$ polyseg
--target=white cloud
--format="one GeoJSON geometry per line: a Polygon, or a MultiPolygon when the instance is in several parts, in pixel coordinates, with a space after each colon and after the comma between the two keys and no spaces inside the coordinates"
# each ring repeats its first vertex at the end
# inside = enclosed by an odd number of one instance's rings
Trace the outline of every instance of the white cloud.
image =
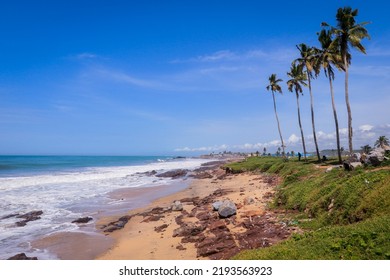
{"type": "Polygon", "coordinates": [[[366,124],[367,125],[363,125],[359,126],[359,130],[361,130],[363,132],[370,131],[373,127],[374,129],[374,126],[366,124]]]}
{"type": "Polygon", "coordinates": [[[288,143],[294,144],[300,141],[301,138],[297,136],[294,134],[292,134],[288,139],[288,143]]]}

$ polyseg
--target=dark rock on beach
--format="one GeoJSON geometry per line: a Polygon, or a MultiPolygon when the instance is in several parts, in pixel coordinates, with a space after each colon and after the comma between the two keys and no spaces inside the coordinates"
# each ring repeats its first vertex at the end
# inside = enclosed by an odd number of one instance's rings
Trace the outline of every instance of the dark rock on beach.
{"type": "Polygon", "coordinates": [[[170,178],[174,179],[186,176],[188,172],[188,170],[182,169],[175,169],[177,170],[173,170],[169,171],[156,175],[156,177],[170,178]]]}
{"type": "Polygon", "coordinates": [[[21,227],[25,226],[28,222],[33,221],[40,219],[42,218],[40,217],[43,213],[44,212],[40,210],[38,211],[32,211],[25,214],[19,215],[16,216],[16,218],[24,219],[24,220],[16,222],[16,226],[21,227]]]}
{"type": "Polygon", "coordinates": [[[87,223],[92,220],[94,219],[91,217],[81,217],[83,218],[79,218],[71,222],[74,223],[87,223]]]}
{"type": "Polygon", "coordinates": [[[109,224],[102,226],[103,231],[106,232],[112,232],[123,228],[132,217],[132,216],[127,215],[125,216],[120,217],[117,221],[111,222],[109,224]]]}
{"type": "Polygon", "coordinates": [[[148,176],[153,176],[157,174],[157,171],[153,170],[151,171],[150,171],[139,173],[141,172],[137,173],[135,174],[138,174],[148,176]]]}
{"type": "Polygon", "coordinates": [[[4,216],[0,218],[0,220],[8,219],[14,217],[18,216],[20,214],[11,214],[4,216]]]}
{"type": "Polygon", "coordinates": [[[25,253],[19,253],[21,254],[17,254],[7,259],[8,260],[38,260],[38,258],[36,257],[27,257],[25,253]]]}

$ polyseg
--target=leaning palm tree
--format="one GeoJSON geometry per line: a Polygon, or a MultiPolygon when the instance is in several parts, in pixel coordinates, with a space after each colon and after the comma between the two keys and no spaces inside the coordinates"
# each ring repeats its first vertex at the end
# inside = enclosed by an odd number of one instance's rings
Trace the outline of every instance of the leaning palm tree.
{"type": "MultiPolygon", "coordinates": [[[[355,18],[358,14],[358,9],[352,10],[351,6],[350,7],[339,8],[336,15],[337,27],[331,27],[331,30],[335,37],[334,43],[338,48],[341,54],[343,63],[343,69],[345,72],[345,97],[348,115],[348,135],[349,153],[353,154],[353,147],[352,140],[353,136],[352,123],[352,115],[349,100],[348,80],[349,76],[348,68],[351,63],[350,47],[354,48],[365,54],[365,49],[361,42],[362,39],[370,37],[365,27],[364,26],[369,22],[357,23],[355,22],[355,18]]],[[[330,27],[330,25],[326,23],[322,23],[323,26],[330,27]]]]}
{"type": "Polygon", "coordinates": [[[278,92],[282,94],[282,90],[280,85],[278,84],[283,81],[281,79],[277,79],[276,74],[271,74],[271,76],[269,78],[269,84],[266,88],[267,90],[272,92],[273,101],[274,105],[274,109],[278,127],[279,134],[282,146],[283,151],[283,155],[285,155],[285,151],[284,148],[285,148],[283,139],[280,127],[280,125],[278,117],[276,108],[276,104],[274,92],[278,92]]]}
{"type": "Polygon", "coordinates": [[[295,91],[296,95],[297,106],[298,114],[298,121],[300,129],[303,149],[305,161],[307,160],[306,155],[306,149],[304,135],[302,127],[300,113],[299,98],[299,94],[303,92],[302,87],[302,85],[307,86],[306,82],[307,78],[305,74],[303,72],[303,65],[301,64],[292,63],[290,70],[287,74],[291,79],[287,81],[288,90],[291,92],[295,91]]]}
{"type": "Polygon", "coordinates": [[[375,143],[374,147],[380,147],[384,149],[386,147],[384,146],[389,146],[389,139],[385,136],[380,136],[375,143]]]}
{"type": "Polygon", "coordinates": [[[307,77],[310,96],[311,104],[311,115],[312,123],[313,137],[315,145],[318,161],[321,161],[317,140],[316,133],[315,125],[314,108],[314,103],[311,85],[311,80],[313,77],[313,72],[318,72],[317,62],[316,58],[318,50],[313,47],[309,47],[305,44],[301,44],[296,46],[300,52],[301,57],[295,60],[294,63],[296,62],[301,65],[305,68],[307,77]]]}
{"type": "Polygon", "coordinates": [[[332,43],[332,33],[328,30],[323,29],[319,34],[318,39],[321,45],[320,55],[318,60],[319,64],[324,70],[325,75],[329,80],[330,89],[333,112],[335,124],[336,136],[337,150],[339,163],[342,163],[340,144],[339,128],[333,88],[333,81],[335,77],[334,72],[332,65],[341,70],[343,69],[343,67],[340,53],[339,53],[337,48],[332,43]]]}

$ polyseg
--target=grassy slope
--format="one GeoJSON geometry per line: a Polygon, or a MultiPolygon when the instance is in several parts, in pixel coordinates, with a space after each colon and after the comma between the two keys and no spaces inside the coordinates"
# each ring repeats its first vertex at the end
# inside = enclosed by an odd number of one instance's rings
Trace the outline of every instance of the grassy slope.
{"type": "Polygon", "coordinates": [[[311,162],[305,163],[294,160],[286,162],[278,158],[263,157],[265,158],[250,158],[245,162],[229,164],[233,172],[252,171],[257,170],[263,172],[277,174],[283,178],[283,183],[278,187],[273,207],[295,210],[300,212],[290,217],[294,224],[298,223],[302,228],[306,229],[306,233],[302,235],[295,235],[286,241],[268,248],[242,252],[235,257],[239,259],[390,259],[390,170],[386,168],[380,168],[358,169],[352,172],[347,172],[342,169],[335,169],[330,172],[326,173],[324,168],[320,168],[311,162]]]}

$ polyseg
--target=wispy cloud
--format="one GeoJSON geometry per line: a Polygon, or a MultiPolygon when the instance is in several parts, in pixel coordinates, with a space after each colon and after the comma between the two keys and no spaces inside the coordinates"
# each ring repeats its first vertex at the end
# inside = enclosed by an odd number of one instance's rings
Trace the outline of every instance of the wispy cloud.
{"type": "Polygon", "coordinates": [[[255,49],[240,52],[236,52],[231,50],[220,50],[213,53],[200,55],[195,57],[180,59],[176,59],[171,61],[171,63],[207,63],[236,62],[243,62],[263,60],[270,61],[289,61],[293,59],[297,55],[297,51],[293,48],[288,48],[276,47],[271,50],[255,49]]]}

